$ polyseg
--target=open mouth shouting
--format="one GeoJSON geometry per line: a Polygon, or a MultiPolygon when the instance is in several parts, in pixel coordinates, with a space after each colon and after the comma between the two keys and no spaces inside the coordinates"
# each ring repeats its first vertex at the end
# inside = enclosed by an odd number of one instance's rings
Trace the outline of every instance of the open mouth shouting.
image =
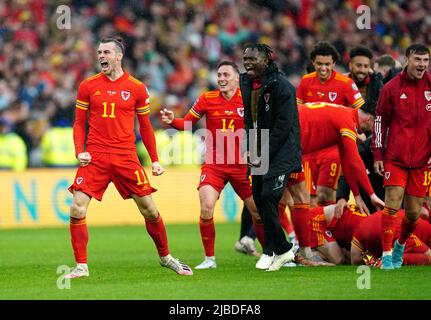
{"type": "Polygon", "coordinates": [[[103,72],[105,72],[109,70],[109,63],[106,61],[101,61],[100,64],[103,72]]]}

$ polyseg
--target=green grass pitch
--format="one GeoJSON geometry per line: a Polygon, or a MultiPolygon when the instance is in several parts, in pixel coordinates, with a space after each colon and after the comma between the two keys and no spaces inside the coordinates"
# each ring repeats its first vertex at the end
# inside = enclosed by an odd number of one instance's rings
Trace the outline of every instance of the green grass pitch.
{"type": "MultiPolygon", "coordinates": [[[[89,256],[90,277],[71,281],[70,289],[58,289],[57,284],[57,268],[61,265],[73,266],[73,257],[68,228],[0,230],[0,299],[115,299],[174,300],[249,300],[334,299],[431,299],[431,267],[404,267],[400,270],[386,271],[371,268],[370,279],[370,289],[358,289],[357,285],[360,275],[355,266],[319,267],[303,267],[283,268],[278,272],[267,272],[255,269],[256,258],[237,253],[233,248],[239,232],[239,224],[216,224],[216,245],[217,269],[205,270],[194,270],[194,275],[190,277],[179,276],[170,270],[159,266],[155,248],[144,226],[102,227],[90,227],[89,256]]],[[[198,225],[167,225],[167,230],[171,253],[193,267],[202,262],[203,254],[198,225]]]]}

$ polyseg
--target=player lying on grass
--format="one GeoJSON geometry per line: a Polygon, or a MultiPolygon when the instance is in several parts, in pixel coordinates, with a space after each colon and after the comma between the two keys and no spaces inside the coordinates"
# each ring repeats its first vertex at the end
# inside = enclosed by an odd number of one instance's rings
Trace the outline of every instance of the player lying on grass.
{"type": "MultiPolygon", "coordinates": [[[[368,261],[374,261],[382,256],[381,230],[382,230],[381,218],[383,209],[365,218],[364,220],[355,230],[351,244],[351,264],[360,264],[364,263],[364,258],[368,261]]],[[[403,265],[431,265],[431,224],[427,221],[423,219],[419,219],[417,224],[411,235],[407,239],[405,249],[403,256],[403,265]]],[[[401,225],[405,214],[405,210],[399,210],[395,218],[394,231],[394,237],[400,236],[401,231],[401,225]]],[[[426,216],[430,214],[425,207],[422,207],[422,215],[426,216]]]]}

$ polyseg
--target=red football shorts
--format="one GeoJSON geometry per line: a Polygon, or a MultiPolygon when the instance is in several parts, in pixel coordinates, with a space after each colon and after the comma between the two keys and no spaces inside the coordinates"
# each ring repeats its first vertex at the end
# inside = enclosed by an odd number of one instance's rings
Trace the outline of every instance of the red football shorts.
{"type": "Polygon", "coordinates": [[[239,197],[244,200],[252,196],[251,179],[247,178],[247,170],[248,170],[246,165],[219,165],[203,165],[201,171],[200,182],[198,186],[198,189],[205,185],[209,185],[213,187],[217,192],[221,193],[227,183],[229,182],[239,197]]]}
{"type": "Polygon", "coordinates": [[[426,197],[430,183],[431,177],[431,171],[428,166],[422,168],[416,169],[409,169],[401,167],[389,161],[384,161],[384,168],[385,169],[384,176],[384,186],[399,186],[404,188],[406,194],[413,196],[420,197],[426,197]]]}
{"type": "Polygon", "coordinates": [[[290,173],[288,181],[286,185],[288,187],[293,186],[302,182],[306,181],[305,172],[297,172],[295,173],[290,173]]]}
{"type": "Polygon", "coordinates": [[[79,167],[74,181],[73,185],[69,187],[69,192],[77,191],[81,191],[94,198],[101,201],[104,193],[110,182],[112,181],[122,197],[126,199],[130,198],[133,193],[140,197],[148,195],[158,190],[151,187],[149,180],[136,154],[116,154],[91,152],[92,159],[89,165],[83,167],[79,167]]]}
{"type": "Polygon", "coordinates": [[[309,166],[311,173],[312,181],[315,187],[321,186],[329,188],[335,190],[337,189],[339,177],[341,173],[341,165],[337,147],[332,147],[328,149],[325,149],[316,153],[314,158],[310,160],[309,166]]]}
{"type": "Polygon", "coordinates": [[[310,166],[310,162],[314,162],[315,161],[311,158],[313,157],[304,156],[303,158],[302,165],[304,169],[304,176],[307,190],[310,195],[316,195],[316,186],[313,182],[312,172],[311,171],[310,166]]]}
{"type": "Polygon", "coordinates": [[[318,206],[320,207],[310,208],[310,212],[312,216],[310,224],[311,226],[310,247],[313,248],[323,245],[328,242],[334,242],[336,241],[331,232],[331,231],[327,230],[327,223],[324,214],[324,207],[318,206]]]}
{"type": "Polygon", "coordinates": [[[405,245],[405,253],[419,253],[423,254],[429,250],[429,247],[414,234],[411,234],[407,239],[405,245]]]}

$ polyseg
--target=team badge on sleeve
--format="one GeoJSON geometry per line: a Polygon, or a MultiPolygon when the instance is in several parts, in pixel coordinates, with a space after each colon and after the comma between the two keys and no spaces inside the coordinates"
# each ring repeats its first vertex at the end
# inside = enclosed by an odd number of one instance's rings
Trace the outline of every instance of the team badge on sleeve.
{"type": "Polygon", "coordinates": [[[131,93],[128,91],[121,91],[121,96],[125,102],[126,101],[130,98],[131,93]]]}
{"type": "Polygon", "coordinates": [[[356,84],[354,83],[353,82],[351,86],[353,90],[358,91],[359,91],[359,90],[356,84]]]}
{"type": "Polygon", "coordinates": [[[334,102],[337,97],[337,93],[335,92],[329,92],[329,98],[331,102],[334,102]]]}

